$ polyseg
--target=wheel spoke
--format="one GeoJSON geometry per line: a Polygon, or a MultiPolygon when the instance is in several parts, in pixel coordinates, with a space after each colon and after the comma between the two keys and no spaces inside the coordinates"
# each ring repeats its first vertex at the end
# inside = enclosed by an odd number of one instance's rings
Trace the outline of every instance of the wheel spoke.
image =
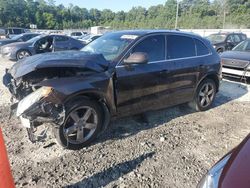
{"type": "Polygon", "coordinates": [[[87,109],[87,110],[84,115],[82,119],[85,121],[87,121],[91,115],[92,113],[91,109],[87,109]]]}
{"type": "Polygon", "coordinates": [[[77,123],[78,121],[79,123],[80,118],[77,112],[78,111],[73,111],[75,112],[71,112],[70,115],[70,116],[73,120],[73,121],[77,123]]]}
{"type": "Polygon", "coordinates": [[[214,90],[212,88],[208,93],[209,96],[213,94],[214,92],[214,90]]]}
{"type": "Polygon", "coordinates": [[[84,126],[84,128],[92,130],[92,129],[96,128],[97,125],[94,123],[86,123],[84,126]]]}
{"type": "Polygon", "coordinates": [[[67,138],[69,143],[76,144],[81,144],[83,143],[92,137],[96,130],[98,125],[98,117],[96,111],[92,108],[88,106],[82,106],[75,109],[68,114],[65,125],[64,126],[64,134],[66,138],[67,138]]]}
{"type": "Polygon", "coordinates": [[[200,97],[204,97],[205,95],[205,93],[201,91],[199,94],[200,97]]]}
{"type": "Polygon", "coordinates": [[[75,123],[74,125],[70,127],[65,130],[66,135],[68,135],[68,136],[73,133],[77,131],[77,126],[75,123]]]}
{"type": "Polygon", "coordinates": [[[210,104],[210,98],[208,96],[205,98],[207,105],[210,104]]]}
{"type": "Polygon", "coordinates": [[[202,96],[201,105],[204,106],[204,104],[206,100],[206,99],[207,98],[203,97],[202,96]]]}
{"type": "Polygon", "coordinates": [[[207,93],[209,90],[209,85],[207,83],[205,86],[205,92],[207,93]]]}
{"type": "Polygon", "coordinates": [[[81,127],[80,126],[77,130],[77,136],[76,140],[79,142],[83,140],[84,136],[84,129],[81,127]]]}

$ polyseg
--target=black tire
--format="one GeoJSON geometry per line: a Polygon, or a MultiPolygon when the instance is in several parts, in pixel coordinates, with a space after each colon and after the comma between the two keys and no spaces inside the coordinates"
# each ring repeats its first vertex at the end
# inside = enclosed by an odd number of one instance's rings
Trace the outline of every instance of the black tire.
{"type": "Polygon", "coordinates": [[[27,57],[31,56],[31,53],[27,50],[19,50],[16,55],[16,59],[19,60],[24,58],[27,57]]]}
{"type": "Polygon", "coordinates": [[[216,93],[217,90],[216,85],[214,81],[210,79],[204,79],[199,85],[195,93],[195,95],[193,101],[189,103],[190,106],[197,111],[205,111],[211,108],[212,105],[214,101],[216,93]],[[206,86],[208,86],[208,91],[206,91],[204,90],[206,86]],[[204,98],[206,98],[204,104],[204,98]],[[204,95],[204,97],[201,96],[204,95]]]}
{"type": "MultiPolygon", "coordinates": [[[[77,98],[77,100],[75,100],[66,104],[66,114],[64,123],[59,127],[54,127],[53,131],[56,139],[58,143],[59,144],[64,148],[75,150],[77,150],[87,146],[96,138],[102,129],[102,123],[103,117],[101,108],[98,104],[97,102],[84,98],[77,98]],[[83,112],[83,117],[81,118],[84,118],[87,112],[87,109],[84,113],[85,106],[92,110],[91,111],[92,114],[89,116],[93,119],[97,119],[96,127],[94,130],[85,128],[81,128],[84,130],[83,135],[83,136],[85,140],[80,141],[80,142],[77,140],[78,134],[79,129],[77,127],[76,133],[71,133],[70,137],[66,135],[70,127],[72,128],[76,126],[78,126],[78,124],[74,123],[75,124],[71,125],[73,122],[77,122],[72,117],[72,113],[77,113],[79,118],[79,115],[81,109],[83,112]],[[76,139],[74,143],[74,138],[76,139]],[[86,133],[87,130],[87,135],[86,133]]],[[[84,126],[84,123],[78,123],[84,126]]],[[[86,119],[85,125],[87,125],[87,121],[86,119]]]]}

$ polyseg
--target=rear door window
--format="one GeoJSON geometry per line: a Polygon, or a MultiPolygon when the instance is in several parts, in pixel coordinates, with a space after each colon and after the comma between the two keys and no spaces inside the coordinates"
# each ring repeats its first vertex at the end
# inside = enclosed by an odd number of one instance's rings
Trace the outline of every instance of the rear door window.
{"type": "Polygon", "coordinates": [[[227,42],[229,42],[233,43],[234,41],[234,37],[231,35],[229,35],[227,39],[227,42]]]}
{"type": "Polygon", "coordinates": [[[241,42],[241,39],[239,35],[234,35],[234,42],[238,43],[241,42]]]}
{"type": "Polygon", "coordinates": [[[142,52],[147,53],[149,60],[149,62],[165,60],[165,36],[163,35],[157,35],[153,36],[150,36],[145,39],[138,44],[133,48],[132,53],[138,52],[142,52]]]}
{"type": "Polygon", "coordinates": [[[64,36],[55,36],[55,41],[58,42],[64,42],[68,41],[69,38],[64,36]]]}
{"type": "Polygon", "coordinates": [[[174,35],[168,35],[167,40],[167,58],[170,59],[174,59],[183,58],[192,57],[196,56],[196,52],[195,45],[193,38],[184,36],[174,35]]]}
{"type": "Polygon", "coordinates": [[[196,48],[197,54],[197,56],[208,55],[210,52],[210,50],[206,47],[204,43],[197,39],[195,39],[196,48]]]}
{"type": "Polygon", "coordinates": [[[13,29],[13,34],[22,34],[22,29],[13,29]]]}

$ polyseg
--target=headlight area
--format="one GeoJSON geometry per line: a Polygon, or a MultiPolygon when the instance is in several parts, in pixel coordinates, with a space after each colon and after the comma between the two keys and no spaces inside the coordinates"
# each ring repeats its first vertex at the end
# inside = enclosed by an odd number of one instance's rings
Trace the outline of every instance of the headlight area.
{"type": "Polygon", "coordinates": [[[52,91],[52,88],[50,87],[41,87],[32,93],[27,96],[19,102],[17,109],[16,115],[19,117],[20,116],[27,110],[42,99],[48,97],[52,91]]]}
{"type": "MultiPolygon", "coordinates": [[[[45,137],[47,136],[45,134],[41,136],[41,133],[37,136],[36,132],[36,128],[44,123],[48,123],[48,122],[57,124],[61,124],[64,120],[65,114],[64,106],[58,102],[52,87],[42,87],[27,96],[18,103],[16,114],[21,120],[23,126],[27,128],[29,137],[32,142],[36,142],[37,141],[42,140],[41,137],[45,137]]],[[[46,129],[41,132],[46,133],[46,129]]]]}
{"type": "Polygon", "coordinates": [[[218,188],[218,186],[221,174],[223,170],[231,155],[232,154],[229,154],[226,156],[221,160],[213,167],[209,170],[207,174],[205,175],[197,186],[197,188],[218,188]]]}

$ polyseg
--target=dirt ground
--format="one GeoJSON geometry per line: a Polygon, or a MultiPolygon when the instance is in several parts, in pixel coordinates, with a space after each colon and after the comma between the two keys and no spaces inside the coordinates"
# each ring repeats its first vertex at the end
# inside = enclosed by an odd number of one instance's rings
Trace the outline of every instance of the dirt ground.
{"type": "MultiPolygon", "coordinates": [[[[41,143],[31,144],[28,140],[26,133],[20,126],[20,121],[16,118],[8,119],[9,113],[9,95],[6,89],[0,83],[0,121],[7,147],[15,181],[17,187],[113,187],[181,187],[195,187],[202,176],[211,166],[225,154],[237,145],[250,131],[250,86],[230,81],[223,80],[221,90],[218,94],[213,108],[209,111],[197,113],[191,110],[187,105],[183,105],[154,112],[146,113],[148,123],[138,121],[136,117],[125,118],[112,122],[110,128],[95,141],[90,147],[77,151],[70,151],[61,149],[55,142],[53,137],[41,143]]],[[[5,68],[11,66],[12,62],[6,61],[0,59],[0,76],[2,77],[5,68]]]]}

